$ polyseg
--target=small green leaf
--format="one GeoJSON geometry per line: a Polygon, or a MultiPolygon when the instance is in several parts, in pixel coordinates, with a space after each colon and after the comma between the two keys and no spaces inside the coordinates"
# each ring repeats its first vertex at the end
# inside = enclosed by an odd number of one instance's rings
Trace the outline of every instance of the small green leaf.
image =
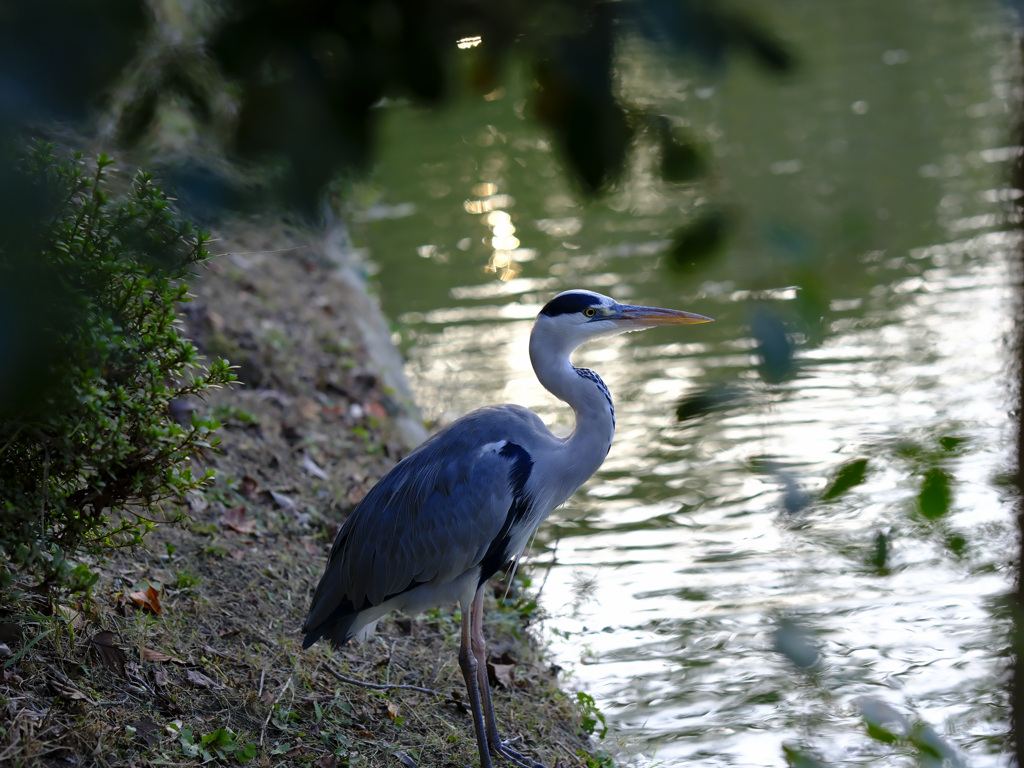
{"type": "Polygon", "coordinates": [[[931,520],[936,520],[947,514],[950,508],[952,495],[950,477],[946,472],[939,468],[933,468],[926,472],[918,499],[919,510],[923,516],[931,520]]]}
{"type": "Polygon", "coordinates": [[[888,744],[892,744],[900,740],[900,736],[891,732],[880,725],[868,722],[867,725],[867,731],[869,736],[877,741],[888,744]]]}
{"type": "Polygon", "coordinates": [[[247,762],[255,757],[257,749],[255,742],[246,742],[237,749],[234,754],[234,759],[239,762],[247,762]]]}
{"type": "Polygon", "coordinates": [[[690,222],[676,229],[672,236],[669,254],[671,258],[670,265],[678,270],[690,269],[709,261],[723,250],[732,222],[727,213],[717,209],[709,209],[701,212],[690,222]]]}
{"type": "Polygon", "coordinates": [[[967,549],[967,541],[963,536],[956,534],[951,534],[946,539],[946,546],[952,553],[958,557],[962,557],[965,553],[967,549]]]}
{"type": "Polygon", "coordinates": [[[939,439],[939,443],[944,450],[952,452],[968,441],[969,438],[953,436],[945,436],[939,439]]]}
{"type": "Polygon", "coordinates": [[[825,768],[825,764],[815,755],[805,748],[796,745],[784,743],[782,747],[785,758],[790,768],[825,768]]]}
{"type": "Polygon", "coordinates": [[[593,697],[583,692],[577,692],[577,699],[582,711],[581,728],[586,735],[595,735],[595,730],[599,739],[604,739],[608,730],[605,717],[599,710],[593,697]],[[599,723],[601,727],[600,731],[597,727],[599,723]]]}
{"type": "Polygon", "coordinates": [[[885,532],[879,531],[876,535],[873,549],[869,561],[870,565],[880,574],[888,573],[889,568],[888,564],[890,547],[889,544],[889,535],[885,532]]]}
{"type": "Polygon", "coordinates": [[[836,498],[864,481],[868,463],[868,459],[862,458],[847,463],[840,468],[823,493],[821,498],[826,501],[836,498]]]}
{"type": "Polygon", "coordinates": [[[662,177],[666,182],[675,183],[691,182],[706,174],[707,170],[707,164],[700,150],[695,143],[688,141],[679,141],[672,137],[668,137],[662,141],[661,152],[661,167],[662,177]]]}

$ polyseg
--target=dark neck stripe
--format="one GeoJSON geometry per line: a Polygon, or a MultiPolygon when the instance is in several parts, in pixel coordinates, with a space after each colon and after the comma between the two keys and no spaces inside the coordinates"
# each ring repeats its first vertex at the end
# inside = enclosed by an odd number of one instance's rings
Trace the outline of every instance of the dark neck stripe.
{"type": "Polygon", "coordinates": [[[574,368],[577,375],[595,384],[606,400],[610,413],[613,429],[615,425],[615,415],[614,404],[610,392],[604,382],[596,372],[590,369],[584,368],[574,368]]]}

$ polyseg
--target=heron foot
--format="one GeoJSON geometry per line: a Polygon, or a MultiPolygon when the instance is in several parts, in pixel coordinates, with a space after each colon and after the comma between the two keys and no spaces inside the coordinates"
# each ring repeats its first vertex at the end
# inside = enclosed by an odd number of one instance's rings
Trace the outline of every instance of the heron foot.
{"type": "Polygon", "coordinates": [[[547,768],[541,763],[533,760],[519,752],[509,746],[509,742],[503,742],[499,741],[497,745],[494,749],[495,752],[520,768],[547,768]]]}

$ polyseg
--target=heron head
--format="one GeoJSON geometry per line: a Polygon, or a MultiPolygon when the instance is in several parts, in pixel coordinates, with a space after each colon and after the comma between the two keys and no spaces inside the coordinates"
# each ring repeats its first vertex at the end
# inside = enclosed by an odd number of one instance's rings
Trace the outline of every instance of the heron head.
{"type": "Polygon", "coordinates": [[[685,311],[638,305],[622,304],[607,296],[587,290],[575,289],[558,294],[545,305],[538,316],[536,330],[544,329],[546,335],[560,338],[572,348],[592,339],[663,325],[680,325],[710,322],[711,318],[685,311]]]}

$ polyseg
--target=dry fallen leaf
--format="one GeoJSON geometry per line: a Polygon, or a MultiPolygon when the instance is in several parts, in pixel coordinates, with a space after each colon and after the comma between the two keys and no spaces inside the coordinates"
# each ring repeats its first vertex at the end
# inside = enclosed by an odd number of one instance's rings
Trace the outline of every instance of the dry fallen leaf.
{"type": "Polygon", "coordinates": [[[254,533],[256,522],[255,518],[248,518],[247,509],[244,505],[240,505],[227,510],[221,519],[221,523],[227,527],[239,533],[246,534],[254,533]]]}
{"type": "Polygon", "coordinates": [[[499,664],[488,662],[487,667],[488,675],[491,685],[496,685],[503,688],[511,688],[514,684],[514,673],[515,665],[509,664],[499,664]]]}
{"type": "Polygon", "coordinates": [[[173,584],[177,581],[177,575],[169,569],[163,568],[156,568],[148,571],[148,576],[147,581],[155,586],[159,590],[163,589],[162,585],[173,584]]]}
{"type": "Polygon", "coordinates": [[[411,618],[404,616],[399,616],[394,621],[396,628],[404,634],[407,635],[411,635],[413,631],[413,622],[411,618]]]}
{"type": "Polygon", "coordinates": [[[159,598],[159,593],[150,583],[145,591],[138,591],[129,593],[129,598],[138,606],[153,613],[158,615],[162,613],[162,609],[159,598]]]}
{"type": "Polygon", "coordinates": [[[209,505],[209,501],[204,494],[196,492],[191,492],[185,495],[186,503],[193,512],[200,513],[206,510],[209,505]]]}
{"type": "Polygon", "coordinates": [[[271,489],[269,490],[269,494],[276,506],[283,509],[290,509],[296,506],[294,499],[287,495],[271,489]]]}
{"type": "Polygon", "coordinates": [[[366,411],[379,420],[386,420],[388,417],[387,411],[383,405],[374,401],[370,401],[365,404],[366,411]]]}
{"type": "Polygon", "coordinates": [[[325,480],[329,479],[327,473],[310,458],[308,454],[303,454],[302,463],[302,467],[311,475],[318,479],[325,480]]]}
{"type": "Polygon", "coordinates": [[[85,619],[81,612],[68,606],[61,605],[56,608],[58,612],[72,628],[78,630],[85,626],[85,619]]]}
{"type": "Polygon", "coordinates": [[[166,686],[168,682],[168,676],[166,670],[162,667],[154,667],[152,671],[154,681],[157,687],[161,688],[166,686]]]}
{"type": "Polygon", "coordinates": [[[160,742],[163,729],[159,725],[147,720],[137,720],[129,723],[128,725],[135,730],[137,738],[148,747],[152,747],[160,742]]]}
{"type": "Polygon", "coordinates": [[[239,492],[243,497],[250,500],[255,497],[259,486],[258,481],[250,475],[244,475],[240,481],[239,492]]]}
{"type": "Polygon", "coordinates": [[[305,552],[311,556],[322,556],[325,551],[324,545],[319,544],[315,542],[307,541],[303,543],[303,548],[305,552]]]}
{"type": "Polygon", "coordinates": [[[71,701],[85,701],[91,704],[95,704],[95,702],[83,692],[69,683],[52,679],[47,681],[50,688],[56,696],[71,701]]]}
{"type": "Polygon", "coordinates": [[[96,650],[103,665],[108,669],[123,678],[127,679],[126,666],[127,656],[122,649],[115,645],[115,634],[109,631],[102,631],[95,634],[91,639],[91,643],[96,650]]]}
{"type": "Polygon", "coordinates": [[[224,659],[229,659],[232,657],[227,654],[207,644],[203,644],[203,652],[224,659]]]}
{"type": "Polygon", "coordinates": [[[155,662],[167,662],[169,661],[177,664],[184,665],[186,662],[177,657],[145,647],[142,650],[142,656],[144,660],[155,662]]]}
{"type": "Polygon", "coordinates": [[[399,714],[399,710],[398,705],[393,702],[389,700],[387,703],[387,712],[388,716],[392,719],[396,719],[399,714]]]}
{"type": "Polygon", "coordinates": [[[22,628],[19,624],[12,622],[0,622],[0,643],[13,645],[19,643],[23,634],[22,628]]]}
{"type": "Polygon", "coordinates": [[[196,687],[212,689],[219,689],[223,687],[218,683],[202,673],[195,670],[187,669],[186,674],[187,680],[196,687]]]}
{"type": "Polygon", "coordinates": [[[366,485],[361,484],[349,490],[347,494],[347,503],[354,506],[360,502],[368,493],[369,489],[366,485]]]}
{"type": "Polygon", "coordinates": [[[322,411],[322,406],[314,400],[307,398],[299,398],[297,401],[297,409],[301,418],[307,421],[312,421],[318,419],[322,411]]]}

